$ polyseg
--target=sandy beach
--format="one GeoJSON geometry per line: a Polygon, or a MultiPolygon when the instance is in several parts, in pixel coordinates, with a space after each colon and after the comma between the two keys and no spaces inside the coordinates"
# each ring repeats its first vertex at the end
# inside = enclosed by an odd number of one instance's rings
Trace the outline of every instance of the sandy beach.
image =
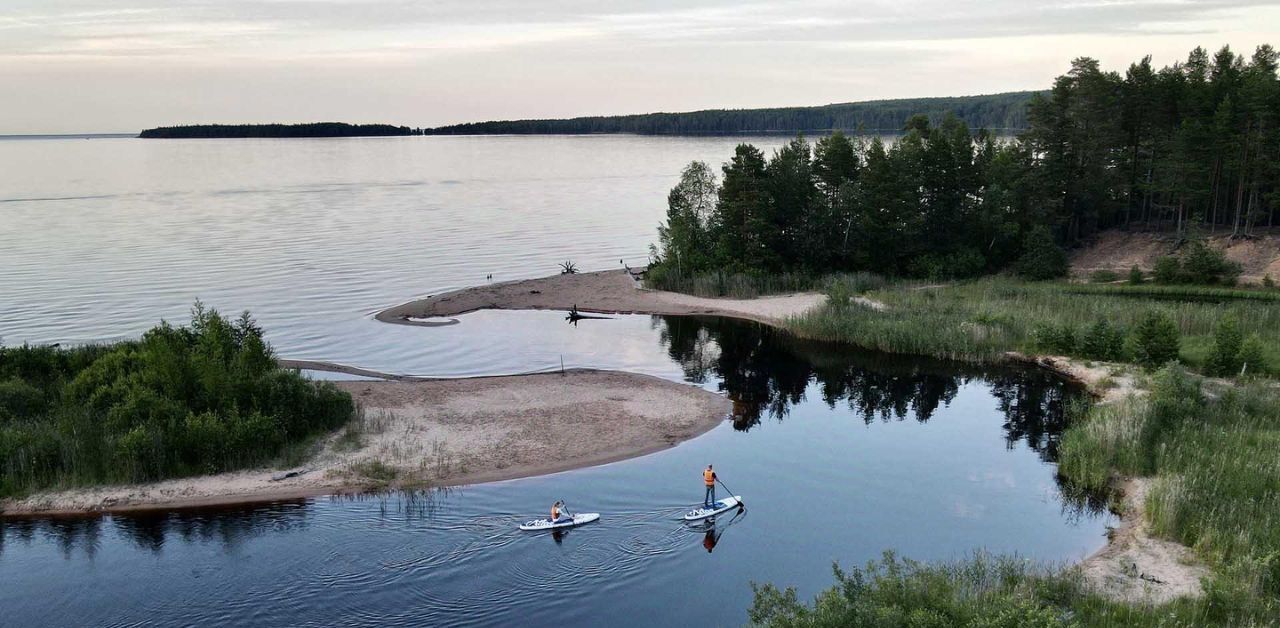
{"type": "Polygon", "coordinates": [[[0,501],[0,515],[81,514],[252,502],[388,488],[452,486],[532,476],[611,462],[662,450],[708,431],[727,417],[729,400],[696,387],[642,375],[608,371],[574,370],[561,373],[463,379],[339,382],[357,401],[363,413],[352,425],[318,442],[316,454],[299,468],[266,468],[137,485],[106,486],[41,493],[24,499],[0,501]]]}
{"type": "Polygon", "coordinates": [[[666,315],[715,315],[751,320],[768,324],[777,324],[789,317],[801,314],[823,303],[826,296],[816,293],[803,293],[747,299],[707,298],[677,293],[640,288],[627,271],[617,270],[557,275],[534,279],[489,284],[430,296],[383,310],[376,315],[377,320],[390,323],[417,325],[449,324],[447,318],[482,309],[536,309],[569,310],[575,307],[581,312],[608,314],[636,313],[666,315]]]}

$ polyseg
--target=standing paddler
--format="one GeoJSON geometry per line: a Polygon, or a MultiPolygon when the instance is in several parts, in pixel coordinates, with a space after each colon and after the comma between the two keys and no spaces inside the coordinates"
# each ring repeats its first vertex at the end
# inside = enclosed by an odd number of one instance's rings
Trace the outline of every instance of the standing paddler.
{"type": "Polygon", "coordinates": [[[715,495],[715,485],[717,478],[712,465],[708,464],[707,468],[703,471],[705,489],[704,500],[704,507],[708,508],[712,508],[716,500],[715,495]]]}

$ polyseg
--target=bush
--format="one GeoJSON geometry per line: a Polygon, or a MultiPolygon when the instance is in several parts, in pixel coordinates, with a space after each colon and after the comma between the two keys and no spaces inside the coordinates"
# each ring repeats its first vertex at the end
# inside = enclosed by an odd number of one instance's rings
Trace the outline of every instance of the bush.
{"type": "Polygon", "coordinates": [[[27,418],[35,416],[41,413],[45,406],[44,394],[39,388],[16,378],[5,381],[0,381],[0,422],[7,417],[18,418],[27,418]]]}
{"type": "Polygon", "coordinates": [[[794,589],[780,590],[771,585],[752,585],[755,596],[748,618],[753,626],[793,626],[845,628],[896,626],[922,628],[963,626],[971,628],[1049,628],[1063,625],[1058,607],[1040,596],[1050,587],[1072,597],[1080,594],[1073,581],[1050,575],[1044,570],[1018,558],[992,557],[982,554],[961,563],[927,564],[900,558],[887,551],[881,560],[870,562],[864,569],[854,569],[847,573],[837,566],[833,567],[836,582],[833,587],[819,594],[810,606],[801,603],[794,589]]]}
{"type": "Polygon", "coordinates": [[[1129,271],[1127,280],[1130,285],[1140,285],[1144,283],[1145,279],[1143,271],[1137,265],[1133,265],[1129,271]]]}
{"type": "Polygon", "coordinates": [[[1124,331],[1112,325],[1105,319],[1099,319],[1085,331],[1079,342],[1079,351],[1082,356],[1091,359],[1109,361],[1118,361],[1124,359],[1124,331]]]}
{"type": "Polygon", "coordinates": [[[1262,285],[1266,288],[1273,288],[1277,285],[1269,274],[1265,274],[1262,281],[1262,285]]]}
{"type": "Polygon", "coordinates": [[[260,330],[247,313],[234,322],[196,303],[189,328],[160,324],[135,341],[88,348],[25,347],[0,349],[0,497],[54,486],[153,480],[234,469],[269,462],[287,446],[341,426],[354,414],[351,397],[328,383],[311,382],[294,371],[280,369],[260,330]]]}
{"type": "Polygon", "coordinates": [[[1265,374],[1271,371],[1266,361],[1264,344],[1256,334],[1252,334],[1242,344],[1239,354],[1239,364],[1246,374],[1265,374]]]}
{"type": "Polygon", "coordinates": [[[1184,275],[1182,279],[1187,283],[1212,285],[1217,284],[1234,285],[1242,270],[1240,265],[1227,259],[1224,251],[1212,247],[1202,240],[1193,240],[1184,255],[1182,267],[1184,275]]]}
{"type": "Polygon", "coordinates": [[[1180,260],[1173,256],[1164,256],[1157,259],[1153,268],[1152,277],[1154,282],[1160,284],[1173,284],[1180,283],[1183,275],[1182,264],[1180,260]]]}
{"type": "Polygon", "coordinates": [[[1240,356],[1243,338],[1237,321],[1231,317],[1224,317],[1215,328],[1213,352],[1206,366],[1206,370],[1209,374],[1230,377],[1239,373],[1241,366],[1241,360],[1240,356]]]}
{"type": "Polygon", "coordinates": [[[1059,325],[1038,325],[1033,332],[1036,346],[1046,351],[1062,355],[1072,355],[1076,353],[1077,343],[1075,330],[1071,325],[1064,323],[1059,325]]]}
{"type": "Polygon", "coordinates": [[[1134,332],[1132,353],[1136,362],[1150,368],[1157,368],[1177,359],[1180,351],[1180,332],[1171,318],[1161,310],[1150,311],[1139,323],[1134,332]]]}
{"type": "Polygon", "coordinates": [[[1034,280],[1046,280],[1066,276],[1068,269],[1068,263],[1065,251],[1057,245],[1049,229],[1043,226],[1037,226],[1028,233],[1024,241],[1022,254],[1016,263],[1016,272],[1023,277],[1034,280]]]}
{"type": "Polygon", "coordinates": [[[1089,279],[1090,283],[1111,283],[1119,280],[1119,276],[1115,271],[1108,269],[1099,269],[1101,270],[1096,270],[1090,274],[1089,279]]]}

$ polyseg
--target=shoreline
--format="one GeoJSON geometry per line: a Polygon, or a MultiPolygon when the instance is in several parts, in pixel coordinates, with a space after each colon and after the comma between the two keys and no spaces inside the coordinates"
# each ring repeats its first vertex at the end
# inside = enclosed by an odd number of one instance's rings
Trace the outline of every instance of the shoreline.
{"type": "MultiPolygon", "coordinates": [[[[750,299],[713,299],[641,288],[626,269],[562,275],[490,284],[432,295],[378,311],[373,318],[383,323],[432,326],[457,324],[456,316],[483,309],[571,310],[605,314],[708,315],[742,319],[785,329],[785,321],[823,303],[823,294],[805,293],[750,299]]],[[[1101,595],[1124,602],[1145,603],[1203,594],[1200,580],[1207,572],[1186,547],[1147,535],[1144,502],[1149,478],[1115,478],[1113,486],[1119,499],[1118,524],[1101,547],[1069,568],[1077,570],[1101,595]]],[[[283,487],[244,494],[179,498],[144,504],[122,504],[96,509],[78,508],[15,512],[0,507],[0,518],[93,515],[104,513],[240,505],[331,495],[335,496],[369,493],[390,488],[415,488],[414,484],[377,487],[356,483],[298,489],[283,487]]],[[[1112,404],[1143,393],[1131,371],[1132,365],[1087,362],[1059,356],[1031,355],[1010,351],[999,356],[996,361],[1048,370],[1080,386],[1100,404],[1112,404]]],[[[676,440],[643,444],[612,452],[589,455],[561,464],[494,468],[450,476],[446,483],[415,486],[448,487],[545,475],[647,455],[703,434],[719,424],[727,413],[722,411],[717,419],[676,440]]],[[[559,372],[444,379],[393,375],[324,361],[280,360],[282,366],[380,378],[376,381],[335,382],[343,388],[404,385],[473,385],[517,379],[561,376],[559,372]]],[[[674,388],[693,388],[639,374],[573,369],[567,373],[608,373],[635,383],[646,378],[674,388]]],[[[889,309],[882,303],[859,296],[858,304],[880,311],[889,309]]],[[[716,398],[724,409],[730,403],[723,397],[698,389],[700,393],[716,398]]],[[[536,393],[543,398],[555,395],[544,390],[536,393]]]]}
{"type": "Polygon", "coordinates": [[[331,495],[348,495],[400,489],[444,488],[546,475],[630,459],[670,448],[718,427],[729,415],[730,403],[726,398],[692,385],[677,383],[646,375],[586,369],[571,369],[564,372],[457,379],[400,378],[382,381],[346,381],[333,383],[352,394],[362,412],[349,425],[319,440],[315,453],[298,467],[255,469],[145,483],[54,490],[0,502],[0,518],[64,517],[254,504],[331,495]],[[280,479],[283,471],[297,474],[280,479]]]}
{"type": "Polygon", "coordinates": [[[374,315],[375,320],[386,323],[422,326],[454,325],[454,321],[414,320],[419,319],[445,319],[484,309],[531,310],[571,310],[575,308],[580,312],[598,314],[703,315],[742,319],[775,326],[824,302],[825,296],[818,293],[798,293],[749,299],[707,298],[640,287],[627,270],[614,270],[555,275],[540,278],[494,283],[431,295],[381,310],[374,315]]]}

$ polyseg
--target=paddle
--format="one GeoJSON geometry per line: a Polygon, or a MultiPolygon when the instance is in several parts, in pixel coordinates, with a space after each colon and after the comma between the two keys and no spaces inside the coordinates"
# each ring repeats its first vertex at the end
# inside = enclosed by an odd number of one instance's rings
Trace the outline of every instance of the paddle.
{"type": "MultiPolygon", "coordinates": [[[[729,496],[737,496],[731,490],[717,476],[716,479],[725,490],[729,492],[729,496]]],[[[741,511],[745,506],[745,502],[740,499],[739,502],[739,508],[741,511]]]]}

